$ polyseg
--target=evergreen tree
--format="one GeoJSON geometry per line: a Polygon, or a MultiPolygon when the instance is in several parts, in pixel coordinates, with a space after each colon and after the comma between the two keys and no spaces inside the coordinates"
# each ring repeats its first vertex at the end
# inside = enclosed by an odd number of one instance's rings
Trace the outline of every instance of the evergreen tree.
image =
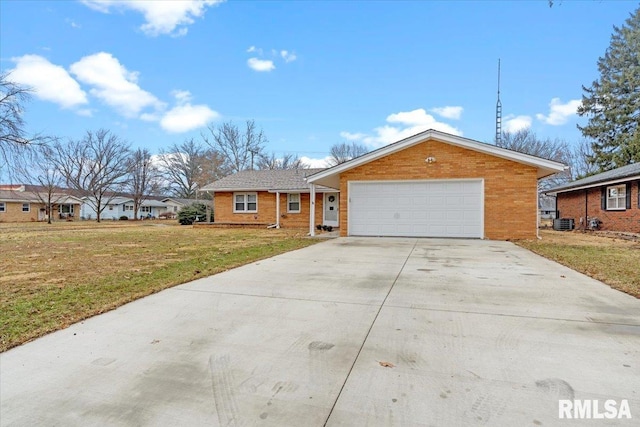
{"type": "Polygon", "coordinates": [[[603,57],[599,58],[598,63],[600,78],[592,83],[590,87],[583,87],[582,105],[578,109],[579,116],[588,116],[588,125],[578,126],[584,136],[592,140],[593,155],[590,161],[603,171],[623,166],[640,161],[640,7],[629,17],[621,28],[615,27],[609,47],[603,57]]]}

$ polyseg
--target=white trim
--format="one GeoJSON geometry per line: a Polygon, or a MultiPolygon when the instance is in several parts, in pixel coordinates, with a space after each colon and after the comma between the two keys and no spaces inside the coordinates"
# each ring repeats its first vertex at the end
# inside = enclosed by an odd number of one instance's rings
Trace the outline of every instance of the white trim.
{"type": "Polygon", "coordinates": [[[276,228],[280,229],[280,193],[276,191],[276,228]]]}
{"type": "Polygon", "coordinates": [[[456,178],[454,179],[444,179],[404,180],[351,180],[347,182],[348,195],[347,202],[348,211],[347,212],[347,235],[352,237],[351,228],[351,223],[352,225],[351,216],[352,212],[351,205],[351,184],[354,183],[410,183],[433,182],[457,182],[461,181],[466,182],[480,182],[481,193],[480,208],[480,218],[481,228],[480,239],[485,239],[485,178],[456,178]]]}
{"type": "Polygon", "coordinates": [[[24,202],[23,204],[22,202],[21,211],[23,213],[30,213],[31,211],[31,203],[24,202]],[[24,210],[25,205],[27,205],[28,210],[24,210]]]}
{"type": "Polygon", "coordinates": [[[309,203],[310,209],[309,234],[311,237],[315,236],[315,206],[316,188],[315,184],[311,183],[310,186],[310,199],[309,203]]]}
{"type": "Polygon", "coordinates": [[[233,192],[233,203],[232,205],[233,209],[233,213],[258,213],[258,196],[257,192],[233,192]],[[244,203],[245,210],[236,210],[236,195],[244,195],[244,200],[243,205],[244,203]],[[256,206],[256,210],[249,210],[248,207],[249,203],[248,198],[249,195],[254,195],[256,199],[255,202],[256,206]]]}
{"type": "Polygon", "coordinates": [[[359,157],[312,175],[307,178],[308,182],[315,182],[343,172],[397,152],[431,139],[479,152],[514,161],[538,168],[538,178],[542,178],[549,175],[566,170],[567,166],[561,163],[513,151],[483,143],[469,139],[433,130],[428,130],[394,143],[359,157]]]}
{"type": "MultiPolygon", "coordinates": [[[[287,193],[287,213],[300,213],[301,211],[301,194],[297,192],[293,192],[291,193],[287,193]],[[293,195],[297,195],[298,199],[297,201],[298,205],[298,209],[293,211],[290,207],[291,201],[291,196],[293,195]]],[[[292,202],[295,203],[297,202],[292,202]]]]}
{"type": "Polygon", "coordinates": [[[605,187],[605,211],[625,211],[626,209],[627,191],[627,187],[626,183],[621,185],[613,185],[605,187]],[[609,207],[609,202],[611,198],[608,190],[612,188],[624,188],[624,196],[620,197],[619,195],[615,197],[616,203],[618,206],[621,199],[623,200],[623,207],[609,207]]]}
{"type": "Polygon", "coordinates": [[[589,184],[582,186],[552,191],[545,192],[545,194],[556,195],[556,194],[587,189],[600,187],[612,185],[621,183],[632,182],[635,180],[640,180],[640,175],[635,175],[637,176],[633,176],[606,181],[589,184]]]}
{"type": "Polygon", "coordinates": [[[339,227],[340,221],[340,203],[339,192],[325,192],[323,195],[323,204],[322,208],[323,216],[323,225],[331,226],[337,228],[339,227]],[[337,199],[337,204],[336,202],[337,210],[337,219],[334,221],[328,221],[326,218],[326,212],[327,204],[332,202],[327,202],[327,198],[331,195],[336,195],[337,199]]]}

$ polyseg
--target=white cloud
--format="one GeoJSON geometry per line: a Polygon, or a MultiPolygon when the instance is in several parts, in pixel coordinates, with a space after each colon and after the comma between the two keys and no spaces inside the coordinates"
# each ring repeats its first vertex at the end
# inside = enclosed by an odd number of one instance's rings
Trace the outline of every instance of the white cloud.
{"type": "Polygon", "coordinates": [[[357,141],[362,139],[366,137],[367,135],[363,133],[351,133],[346,131],[342,131],[341,133],[340,131],[340,136],[345,139],[351,141],[357,141]]]}
{"type": "Polygon", "coordinates": [[[565,124],[571,116],[576,115],[578,107],[581,105],[581,100],[572,100],[562,105],[560,98],[553,98],[549,104],[550,110],[548,117],[542,114],[536,114],[536,118],[546,123],[546,124],[556,126],[565,124]]]}
{"type": "MultiPolygon", "coordinates": [[[[172,133],[182,133],[202,127],[212,120],[219,118],[220,116],[216,111],[212,110],[206,105],[191,105],[190,101],[192,98],[191,93],[187,91],[175,90],[172,93],[176,99],[176,106],[164,114],[160,121],[160,126],[165,130],[172,133]]],[[[151,120],[152,116],[147,116],[142,120],[151,120]]]]}
{"type": "Polygon", "coordinates": [[[461,115],[463,111],[463,107],[459,106],[446,106],[444,107],[438,107],[430,109],[430,111],[435,113],[444,118],[453,119],[457,120],[461,118],[461,115]]]}
{"type": "Polygon", "coordinates": [[[329,162],[331,158],[330,156],[323,158],[317,159],[319,158],[312,158],[305,156],[300,157],[300,159],[303,163],[309,165],[310,168],[324,168],[329,166],[329,162]]]}
{"type": "Polygon", "coordinates": [[[375,128],[373,134],[341,132],[341,137],[354,141],[358,140],[366,144],[374,147],[378,147],[392,143],[411,136],[426,130],[432,129],[456,135],[462,135],[462,131],[448,124],[438,121],[432,116],[426,113],[425,109],[418,109],[410,111],[395,113],[388,116],[386,120],[389,124],[375,128]]]}
{"type": "Polygon", "coordinates": [[[187,26],[194,23],[194,18],[200,18],[205,14],[207,7],[219,4],[223,0],[148,0],[144,1],[134,0],[81,0],[85,5],[97,11],[104,13],[109,13],[113,10],[132,10],[143,14],[146,22],[140,27],[143,32],[150,36],[156,36],[164,34],[170,34],[176,36],[182,36],[187,34],[187,26]]]}
{"type": "Polygon", "coordinates": [[[280,53],[281,56],[284,60],[287,63],[295,61],[297,58],[296,54],[292,52],[290,52],[286,50],[281,50],[280,53]]]}
{"type": "Polygon", "coordinates": [[[37,98],[55,103],[64,108],[71,108],[86,104],[88,104],[87,95],[81,88],[77,81],[73,79],[63,67],[53,64],[43,57],[36,55],[26,55],[11,59],[16,63],[16,67],[11,71],[11,80],[18,83],[34,89],[33,95],[37,98]]]}
{"type": "Polygon", "coordinates": [[[518,116],[512,115],[507,115],[503,124],[503,130],[511,133],[531,127],[532,122],[532,118],[530,116],[522,115],[518,116]]]}
{"type": "Polygon", "coordinates": [[[264,60],[257,58],[253,57],[248,59],[247,64],[251,68],[255,71],[262,72],[267,72],[271,71],[276,68],[272,60],[264,60]]]}
{"type": "Polygon", "coordinates": [[[155,96],[139,87],[137,83],[138,73],[128,71],[118,60],[108,53],[101,52],[83,58],[79,61],[71,65],[70,70],[81,82],[91,86],[90,93],[100,99],[126,117],[136,117],[143,109],[151,107],[157,109],[163,108],[164,104],[158,100],[155,96]]]}
{"type": "Polygon", "coordinates": [[[257,47],[252,45],[252,46],[249,47],[246,52],[249,53],[254,53],[254,52],[260,55],[264,54],[263,53],[263,51],[261,48],[257,48],[257,47]]]}

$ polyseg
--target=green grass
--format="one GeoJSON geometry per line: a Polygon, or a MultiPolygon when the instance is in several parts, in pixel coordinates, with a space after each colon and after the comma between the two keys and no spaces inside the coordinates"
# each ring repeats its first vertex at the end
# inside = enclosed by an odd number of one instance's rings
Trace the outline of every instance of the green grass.
{"type": "Polygon", "coordinates": [[[538,254],[590,276],[607,284],[613,288],[640,298],[640,242],[633,242],[609,236],[589,234],[543,231],[541,240],[529,240],[516,242],[517,244],[538,254]]]}
{"type": "Polygon", "coordinates": [[[7,261],[0,275],[0,352],[76,322],[169,287],[312,244],[317,241],[305,237],[303,232],[287,230],[221,230],[139,223],[118,226],[111,223],[107,225],[96,224],[83,226],[60,224],[44,227],[39,224],[12,225],[0,224],[0,252],[7,261]]]}

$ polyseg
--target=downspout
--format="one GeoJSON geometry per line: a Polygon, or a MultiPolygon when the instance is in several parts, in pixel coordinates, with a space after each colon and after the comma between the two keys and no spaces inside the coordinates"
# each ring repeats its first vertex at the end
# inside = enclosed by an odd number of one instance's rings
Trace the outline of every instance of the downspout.
{"type": "Polygon", "coordinates": [[[585,188],[585,214],[583,226],[583,232],[586,232],[587,228],[588,218],[588,189],[585,188]]]}
{"type": "Polygon", "coordinates": [[[315,184],[311,183],[310,186],[310,213],[309,230],[309,234],[311,237],[315,236],[315,201],[316,189],[315,184]]]}
{"type": "Polygon", "coordinates": [[[280,217],[280,192],[278,191],[276,191],[276,224],[275,228],[279,229],[280,227],[280,221],[279,223],[280,217]]]}

